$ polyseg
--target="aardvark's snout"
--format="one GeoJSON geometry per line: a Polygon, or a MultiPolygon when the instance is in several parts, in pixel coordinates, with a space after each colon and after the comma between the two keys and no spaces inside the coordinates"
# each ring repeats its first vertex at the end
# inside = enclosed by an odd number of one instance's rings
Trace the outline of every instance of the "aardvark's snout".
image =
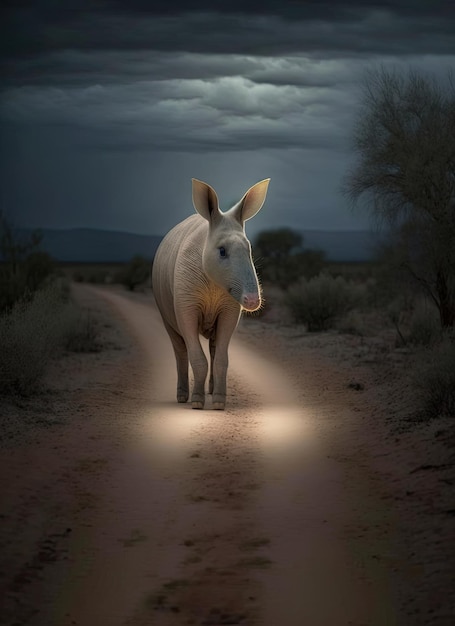
{"type": "Polygon", "coordinates": [[[242,307],[248,311],[255,311],[260,307],[261,301],[260,297],[258,293],[248,293],[243,295],[242,300],[242,307]]]}

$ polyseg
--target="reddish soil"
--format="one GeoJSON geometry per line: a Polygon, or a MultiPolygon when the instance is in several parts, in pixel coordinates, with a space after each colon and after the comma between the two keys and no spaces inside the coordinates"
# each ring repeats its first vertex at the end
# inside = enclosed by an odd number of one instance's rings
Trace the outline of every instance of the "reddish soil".
{"type": "Polygon", "coordinates": [[[453,539],[455,535],[454,482],[454,429],[451,420],[414,423],[420,409],[406,374],[406,355],[375,340],[335,333],[311,335],[293,326],[257,319],[244,319],[231,345],[227,411],[223,411],[198,411],[175,403],[175,365],[170,343],[150,295],[77,286],[76,297],[94,312],[102,332],[103,350],[93,354],[65,355],[55,361],[46,381],[47,392],[19,403],[4,401],[1,410],[3,442],[0,461],[2,481],[1,523],[0,624],[7,626],[151,626],[241,624],[251,626],[448,626],[455,623],[453,539]]]}

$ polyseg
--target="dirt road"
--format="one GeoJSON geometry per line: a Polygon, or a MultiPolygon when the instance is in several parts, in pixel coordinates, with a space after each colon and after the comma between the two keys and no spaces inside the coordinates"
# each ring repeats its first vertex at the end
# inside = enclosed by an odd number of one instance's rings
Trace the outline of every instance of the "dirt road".
{"type": "MultiPolygon", "coordinates": [[[[147,298],[132,298],[107,290],[92,290],[90,297],[105,301],[134,340],[128,359],[119,359],[106,381],[86,393],[82,420],[47,436],[38,449],[32,444],[23,452],[41,470],[29,492],[37,500],[34,516],[17,513],[19,522],[26,525],[23,551],[35,542],[35,557],[30,557],[8,588],[8,613],[17,617],[7,625],[58,626],[148,626],[241,624],[267,626],[389,626],[399,624],[395,586],[397,576],[408,575],[395,534],[393,513],[383,485],[359,458],[352,464],[334,454],[350,436],[348,414],[353,408],[336,396],[321,396],[328,384],[322,377],[297,383],[278,362],[271,362],[245,344],[243,332],[231,343],[227,409],[223,412],[209,410],[199,411],[175,403],[175,366],[171,346],[155,307],[147,298]]],[[[22,472],[25,457],[4,460],[22,472]]],[[[7,495],[13,507],[19,484],[7,495]]]]}

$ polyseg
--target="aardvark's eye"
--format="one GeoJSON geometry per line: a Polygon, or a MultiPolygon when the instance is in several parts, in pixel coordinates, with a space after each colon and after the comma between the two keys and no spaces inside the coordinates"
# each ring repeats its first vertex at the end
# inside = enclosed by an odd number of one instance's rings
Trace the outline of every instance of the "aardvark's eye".
{"type": "Polygon", "coordinates": [[[226,251],[224,247],[220,247],[219,249],[220,257],[226,257],[226,251]]]}

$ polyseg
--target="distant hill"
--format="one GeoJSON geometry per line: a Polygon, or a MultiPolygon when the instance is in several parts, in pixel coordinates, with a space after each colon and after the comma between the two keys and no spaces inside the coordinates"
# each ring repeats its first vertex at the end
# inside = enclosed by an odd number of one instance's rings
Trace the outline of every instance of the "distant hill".
{"type": "MultiPolygon", "coordinates": [[[[111,262],[120,263],[129,261],[134,255],[141,255],[148,259],[152,260],[162,237],[155,235],[143,235],[125,232],[82,228],[64,230],[42,229],[43,238],[41,248],[58,261],[67,262],[80,262],[84,263],[111,262]]],[[[321,249],[326,253],[328,260],[333,261],[358,262],[367,261],[374,257],[375,248],[380,239],[379,235],[371,231],[336,231],[307,230],[302,231],[305,249],[321,249]]],[[[25,236],[30,234],[31,230],[21,229],[18,234],[25,236]]]]}
{"type": "MultiPolygon", "coordinates": [[[[48,253],[57,260],[63,262],[77,262],[86,263],[109,262],[120,263],[129,261],[134,255],[140,255],[148,259],[152,260],[162,237],[153,235],[142,235],[125,232],[82,228],[65,230],[41,229],[43,237],[40,248],[48,253]]],[[[23,229],[18,232],[26,237],[31,231],[23,229]]]]}

